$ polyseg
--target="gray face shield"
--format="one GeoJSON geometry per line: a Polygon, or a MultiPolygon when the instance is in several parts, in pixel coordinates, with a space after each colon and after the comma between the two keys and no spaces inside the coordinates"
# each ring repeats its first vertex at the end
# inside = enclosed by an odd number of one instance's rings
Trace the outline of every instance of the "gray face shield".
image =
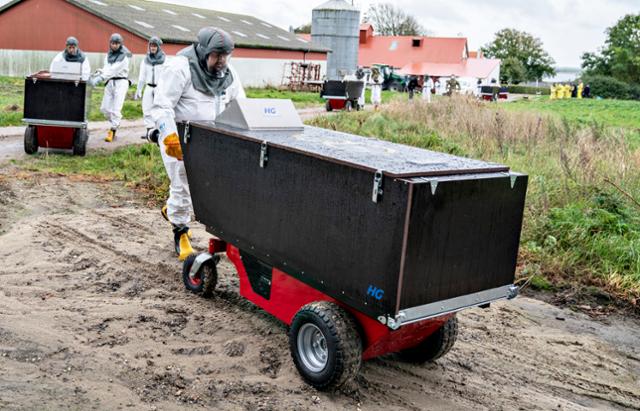
{"type": "Polygon", "coordinates": [[[201,67],[213,75],[220,78],[224,76],[227,70],[227,66],[230,56],[234,49],[234,42],[230,35],[223,30],[211,27],[205,27],[198,32],[196,49],[201,67]],[[209,67],[208,62],[208,56],[212,53],[216,53],[219,57],[218,61],[213,67],[209,67]]]}

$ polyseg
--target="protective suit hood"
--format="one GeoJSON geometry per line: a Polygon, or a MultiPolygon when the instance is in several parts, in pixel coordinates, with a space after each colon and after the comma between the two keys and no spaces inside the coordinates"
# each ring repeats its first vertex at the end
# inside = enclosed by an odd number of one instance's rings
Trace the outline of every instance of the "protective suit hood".
{"type": "Polygon", "coordinates": [[[76,54],[74,55],[69,54],[66,47],[63,52],[63,56],[66,62],[74,62],[83,63],[86,58],[85,54],[80,50],[78,40],[74,37],[69,37],[66,41],[66,46],[72,45],[76,46],[76,54]]]}
{"type": "Polygon", "coordinates": [[[222,30],[211,27],[206,27],[201,29],[198,35],[198,42],[180,51],[177,55],[187,57],[189,64],[193,85],[195,89],[205,94],[217,96],[222,94],[234,81],[233,75],[227,65],[222,71],[210,72],[207,67],[207,58],[209,54],[213,52],[221,54],[230,54],[234,48],[234,44],[230,35],[222,30]]]}
{"type": "Polygon", "coordinates": [[[158,47],[158,51],[153,55],[149,50],[147,53],[145,60],[146,63],[152,66],[164,64],[166,57],[164,52],[161,47],[163,43],[160,38],[153,36],[149,41],[149,46],[153,44],[158,47]]]}
{"type": "Polygon", "coordinates": [[[115,32],[110,39],[108,56],[107,57],[109,64],[113,64],[121,61],[126,57],[131,57],[132,53],[125,47],[123,43],[124,41],[121,35],[115,32]],[[121,46],[115,51],[113,51],[110,46],[111,42],[118,42],[121,46]]]}

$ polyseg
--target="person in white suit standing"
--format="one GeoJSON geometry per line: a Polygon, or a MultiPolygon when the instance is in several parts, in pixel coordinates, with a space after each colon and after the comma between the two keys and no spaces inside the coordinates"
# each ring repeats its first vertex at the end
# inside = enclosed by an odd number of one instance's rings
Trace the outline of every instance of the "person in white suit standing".
{"type": "Polygon", "coordinates": [[[93,86],[105,81],[106,85],[102,102],[100,109],[110,123],[111,127],[105,139],[106,142],[111,142],[115,139],[116,133],[122,119],[122,109],[130,83],[128,78],[130,61],[132,54],[124,45],[123,37],[119,33],[114,33],[111,37],[109,51],[105,58],[104,65],[90,81],[93,86]]]}
{"type": "Polygon", "coordinates": [[[150,134],[155,125],[151,116],[151,112],[155,91],[165,66],[166,56],[162,48],[162,40],[154,36],[149,41],[147,54],[144,60],[140,63],[139,75],[136,92],[134,98],[136,100],[142,98],[142,108],[146,130],[146,138],[149,139],[150,134]]]}

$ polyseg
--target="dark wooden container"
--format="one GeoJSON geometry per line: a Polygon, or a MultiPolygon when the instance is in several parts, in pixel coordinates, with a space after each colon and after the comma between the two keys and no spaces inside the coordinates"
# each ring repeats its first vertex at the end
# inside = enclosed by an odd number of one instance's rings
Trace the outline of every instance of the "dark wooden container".
{"type": "Polygon", "coordinates": [[[48,122],[58,122],[81,123],[86,122],[90,101],[86,82],[60,79],[49,78],[37,75],[25,78],[24,113],[24,119],[48,122]]]}
{"type": "Polygon", "coordinates": [[[182,138],[184,157],[196,217],[209,231],[263,262],[278,269],[375,318],[394,318],[400,311],[513,284],[528,176],[511,172],[504,166],[311,127],[301,132],[249,132],[210,123],[191,123],[186,138],[182,138]]]}

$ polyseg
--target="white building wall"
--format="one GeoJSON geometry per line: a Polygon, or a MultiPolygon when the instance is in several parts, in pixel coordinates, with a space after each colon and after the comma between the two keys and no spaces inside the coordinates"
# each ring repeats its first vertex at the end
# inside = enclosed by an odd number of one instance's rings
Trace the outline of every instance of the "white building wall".
{"type": "MultiPolygon", "coordinates": [[[[280,86],[283,80],[286,64],[294,61],[303,63],[303,60],[270,59],[234,57],[232,63],[240,76],[242,82],[245,87],[253,87],[280,86]]],[[[55,51],[33,51],[0,49],[0,76],[23,77],[42,70],[48,70],[53,59],[59,52],[55,51]]],[[[133,55],[129,77],[135,84],[137,80],[140,63],[146,55],[133,55]]],[[[102,67],[106,53],[86,53],[90,61],[92,72],[102,67]]],[[[326,61],[320,60],[307,60],[306,63],[320,64],[322,76],[326,73],[326,61]]]]}

